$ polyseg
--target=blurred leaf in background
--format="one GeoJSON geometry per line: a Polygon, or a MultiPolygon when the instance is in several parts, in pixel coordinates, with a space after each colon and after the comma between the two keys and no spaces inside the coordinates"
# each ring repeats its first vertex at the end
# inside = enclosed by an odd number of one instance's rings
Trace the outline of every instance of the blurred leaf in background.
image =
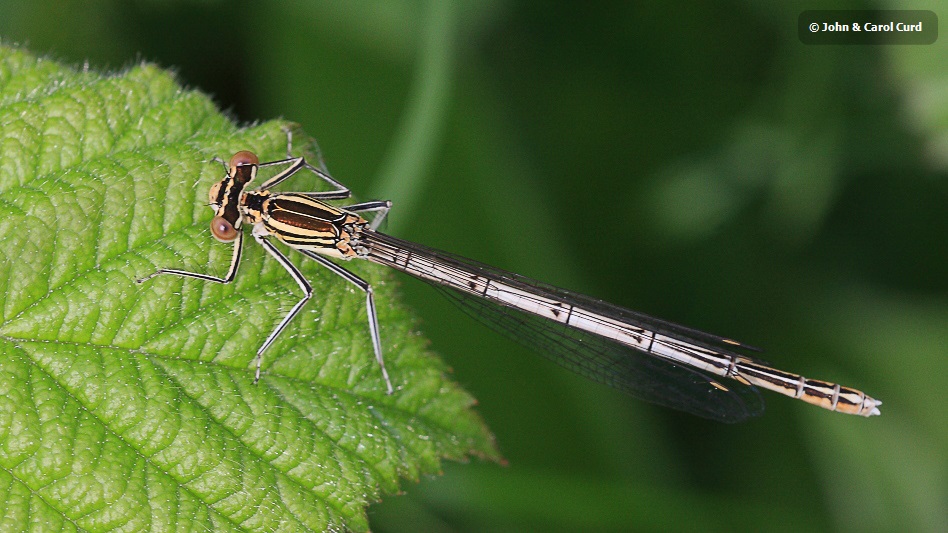
{"type": "MultiPolygon", "coordinates": [[[[185,84],[203,89],[244,122],[282,117],[299,122],[319,140],[331,172],[364,198],[387,196],[395,201],[389,232],[662,317],[768,348],[764,357],[782,368],[859,387],[884,401],[883,416],[870,420],[842,417],[770,395],[764,417],[738,427],[722,426],[635,402],[562,371],[484,329],[409,279],[401,289],[423,320],[422,329],[478,402],[511,466],[503,470],[487,463],[445,468],[447,473],[370,509],[372,529],[380,531],[518,529],[572,530],[708,529],[944,530],[948,519],[948,404],[940,399],[948,369],[948,209],[948,90],[947,43],[909,47],[803,46],[795,34],[798,14],[819,4],[693,3],[673,7],[617,1],[578,6],[570,1],[419,1],[253,2],[44,2],[1,7],[0,36],[77,63],[122,67],[142,57],[176,69],[185,84]]],[[[945,2],[887,3],[882,8],[932,9],[945,21],[945,2]]]]}

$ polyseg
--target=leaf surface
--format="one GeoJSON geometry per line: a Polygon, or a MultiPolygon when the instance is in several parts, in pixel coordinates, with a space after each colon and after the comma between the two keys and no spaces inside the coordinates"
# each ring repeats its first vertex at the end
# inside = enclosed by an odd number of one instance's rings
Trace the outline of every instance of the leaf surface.
{"type": "MultiPolygon", "coordinates": [[[[78,71],[13,48],[0,47],[0,198],[6,215],[0,218],[0,476],[1,530],[159,530],[313,531],[369,528],[364,507],[382,494],[398,491],[400,479],[439,472],[441,458],[498,457],[491,435],[471,407],[474,399],[445,377],[445,366],[427,350],[410,314],[398,307],[389,273],[356,261],[344,265],[375,286],[386,363],[397,391],[389,397],[372,353],[362,294],[315,263],[284,249],[313,285],[316,295],[264,355],[264,377],[253,385],[255,349],[302,294],[287,273],[249,238],[235,283],[225,285],[161,275],[139,286],[133,281],[163,267],[224,275],[233,249],[210,238],[206,190],[223,175],[221,164],[210,160],[246,149],[258,153],[263,161],[285,157],[285,123],[273,122],[241,129],[220,113],[205,95],[182,89],[168,73],[146,63],[117,75],[78,71]]],[[[302,175],[287,184],[295,190],[315,190],[316,178],[302,175]]],[[[296,134],[294,153],[307,148],[303,136],[296,134]]]]}

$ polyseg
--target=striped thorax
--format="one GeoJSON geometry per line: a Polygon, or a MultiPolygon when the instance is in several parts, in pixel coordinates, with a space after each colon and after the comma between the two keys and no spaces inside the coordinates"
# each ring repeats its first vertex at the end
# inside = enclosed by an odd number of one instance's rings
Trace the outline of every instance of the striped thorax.
{"type": "Polygon", "coordinates": [[[244,193],[243,210],[245,218],[254,228],[256,234],[275,236],[282,242],[291,247],[301,250],[306,250],[342,259],[350,259],[356,255],[350,244],[353,234],[358,230],[367,226],[368,222],[360,216],[300,194],[272,194],[268,191],[252,191],[244,193]]]}

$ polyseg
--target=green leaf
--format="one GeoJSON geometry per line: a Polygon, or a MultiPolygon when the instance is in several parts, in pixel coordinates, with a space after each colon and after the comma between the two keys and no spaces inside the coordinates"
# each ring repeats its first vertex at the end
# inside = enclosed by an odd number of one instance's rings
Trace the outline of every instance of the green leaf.
{"type": "MultiPolygon", "coordinates": [[[[0,314],[0,503],[0,530],[250,530],[269,531],[367,529],[366,504],[399,489],[399,480],[439,471],[441,458],[498,457],[490,433],[471,408],[473,399],[445,376],[445,368],[426,348],[410,314],[396,305],[394,282],[374,265],[350,263],[345,266],[375,285],[386,363],[397,391],[389,397],[372,354],[362,296],[336,276],[288,251],[317,294],[264,355],[264,377],[254,386],[254,356],[260,343],[302,294],[286,272],[249,239],[235,283],[224,285],[162,275],[139,286],[133,281],[164,266],[223,275],[233,249],[208,235],[207,188],[222,175],[221,164],[210,160],[248,148],[267,160],[285,155],[285,124],[275,122],[239,129],[202,94],[182,89],[166,71],[144,64],[114,77],[71,69],[15,49],[0,46],[0,192],[5,214],[0,220],[0,314]]],[[[312,191],[314,177],[292,178],[289,187],[312,191]]],[[[304,137],[296,135],[295,152],[307,147],[304,137]]]]}

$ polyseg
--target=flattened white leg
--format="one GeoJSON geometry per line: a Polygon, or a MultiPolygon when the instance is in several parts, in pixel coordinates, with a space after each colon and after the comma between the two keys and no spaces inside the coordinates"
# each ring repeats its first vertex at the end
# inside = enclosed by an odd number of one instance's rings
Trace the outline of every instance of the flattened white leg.
{"type": "Polygon", "coordinates": [[[333,272],[347,280],[366,294],[366,307],[368,318],[370,334],[376,358],[381,370],[387,389],[387,394],[392,394],[394,390],[384,362],[380,338],[380,331],[372,288],[370,284],[347,270],[327,259],[315,253],[300,248],[300,252],[321,264],[333,272]]]}
{"type": "Polygon", "coordinates": [[[280,323],[265,340],[258,350],[256,357],[256,369],[254,383],[258,381],[261,374],[262,354],[266,349],[285,328],[311,297],[313,293],[311,286],[296,267],[263,235],[259,235],[255,232],[254,237],[290,274],[293,279],[297,282],[304,294],[303,298],[288,312],[280,323]]]}

